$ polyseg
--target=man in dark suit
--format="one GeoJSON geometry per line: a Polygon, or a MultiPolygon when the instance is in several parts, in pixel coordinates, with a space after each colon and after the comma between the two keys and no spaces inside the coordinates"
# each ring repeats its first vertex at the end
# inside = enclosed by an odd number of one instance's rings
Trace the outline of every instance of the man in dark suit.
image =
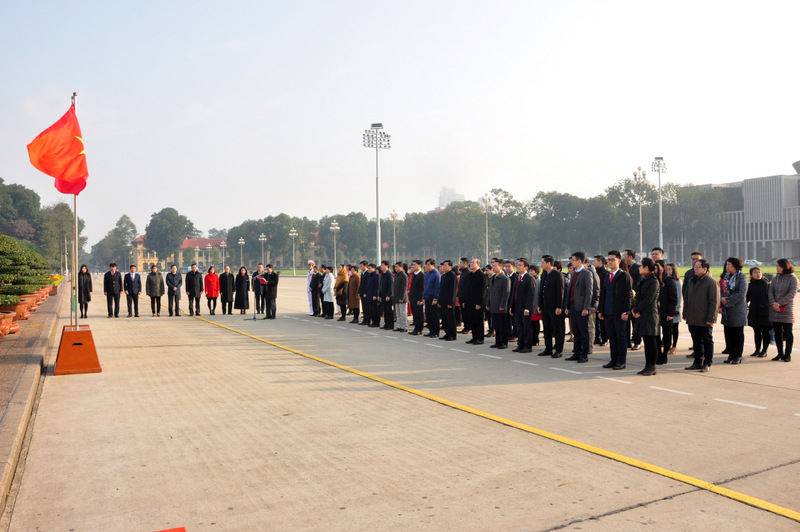
{"type": "MultiPolygon", "coordinates": [[[[608,339],[606,329],[604,325],[599,319],[599,311],[592,317],[595,321],[595,326],[594,345],[605,346],[608,339]]],[[[600,290],[608,272],[606,267],[607,261],[603,255],[596,255],[594,258],[594,268],[600,282],[600,290]]]]}
{"type": "Polygon", "coordinates": [[[109,271],[104,274],[104,294],[107,298],[108,316],[110,318],[114,317],[118,318],[119,312],[120,295],[123,289],[122,275],[117,270],[116,262],[109,265],[109,271]]]}
{"type": "Polygon", "coordinates": [[[380,275],[379,297],[384,316],[384,323],[383,330],[394,330],[394,314],[393,291],[393,276],[390,270],[390,265],[387,260],[383,260],[380,265],[381,277],[380,275]]]}
{"type": "Polygon", "coordinates": [[[200,297],[204,289],[202,273],[198,269],[196,264],[192,264],[190,272],[187,273],[185,279],[186,292],[188,297],[189,312],[190,316],[196,315],[200,316],[200,297]],[[193,304],[194,303],[195,308],[193,311],[193,304]]]}
{"type": "Polygon", "coordinates": [[[455,341],[457,338],[457,325],[455,319],[455,303],[457,291],[457,275],[452,271],[453,265],[451,260],[446,260],[440,263],[442,270],[439,289],[439,298],[435,301],[441,310],[442,314],[442,326],[445,331],[445,336],[439,339],[449,341],[455,341]]]}
{"type": "Polygon", "coordinates": [[[563,352],[565,332],[563,319],[561,317],[564,293],[564,276],[554,267],[555,259],[550,255],[544,255],[541,262],[543,273],[541,283],[539,306],[541,310],[543,324],[545,349],[538,356],[550,356],[554,358],[560,358],[563,352]]]}
{"type": "Polygon", "coordinates": [[[516,279],[511,279],[511,314],[515,322],[517,337],[517,347],[512,351],[522,353],[532,353],[532,341],[531,314],[534,308],[533,294],[534,294],[533,282],[531,277],[528,273],[529,262],[525,258],[521,258],[516,261],[517,273],[516,271],[516,279]]]}
{"type": "Polygon", "coordinates": [[[367,298],[370,305],[370,323],[369,327],[380,327],[380,309],[381,303],[379,297],[381,279],[381,275],[377,269],[375,264],[372,263],[368,265],[369,278],[368,281],[367,298]]]}
{"type": "Polygon", "coordinates": [[[276,308],[277,288],[279,280],[279,273],[273,270],[272,264],[267,264],[264,276],[267,281],[265,287],[266,307],[266,315],[264,319],[276,319],[276,308]]]}
{"type": "Polygon", "coordinates": [[[511,285],[509,277],[503,272],[503,261],[498,258],[492,258],[491,264],[493,275],[490,280],[490,286],[487,298],[486,306],[486,310],[491,313],[495,331],[495,343],[489,347],[493,348],[502,349],[507,349],[509,339],[508,332],[508,303],[511,291],[510,287],[511,285]]]}
{"type": "MultiPolygon", "coordinates": [[[[266,285],[261,282],[260,279],[265,277],[266,272],[262,263],[258,263],[256,271],[252,273],[251,281],[252,283],[251,289],[252,288],[254,295],[255,314],[265,313],[266,309],[266,285]]],[[[191,312],[191,299],[190,301],[190,314],[191,312]]]]}
{"type": "Polygon", "coordinates": [[[320,293],[322,282],[322,276],[316,265],[312,265],[313,273],[309,282],[309,290],[311,291],[312,305],[312,316],[320,316],[320,293]]]}
{"type": "Polygon", "coordinates": [[[426,321],[429,331],[426,337],[438,338],[440,330],[440,317],[441,311],[438,302],[440,287],[441,276],[436,267],[435,261],[430,258],[425,261],[424,269],[425,273],[425,283],[424,294],[426,321]]]}
{"type": "Polygon", "coordinates": [[[126,274],[124,281],[124,288],[127,302],[128,318],[132,317],[132,309],[135,317],[139,318],[138,309],[138,299],[142,289],[142,285],[140,275],[136,272],[137,268],[135,265],[131,265],[129,274],[126,274]]]}
{"type": "MultiPolygon", "coordinates": [[[[626,263],[628,267],[628,271],[632,281],[634,293],[638,291],[642,276],[639,271],[639,265],[636,261],[636,252],[631,249],[626,249],[623,255],[623,259],[626,263]]],[[[627,342],[631,350],[640,350],[641,338],[633,333],[633,324],[636,320],[632,315],[628,321],[627,330],[627,342]]]]}
{"type": "Polygon", "coordinates": [[[401,262],[397,262],[394,266],[394,277],[393,282],[392,297],[395,325],[394,332],[407,332],[408,325],[407,306],[409,301],[408,296],[408,275],[405,271],[401,262]]]}
{"type": "Polygon", "coordinates": [[[473,258],[469,263],[469,270],[462,272],[462,278],[466,273],[469,277],[465,291],[465,297],[461,302],[462,312],[465,316],[465,327],[469,329],[472,333],[472,339],[466,342],[475,345],[482,345],[484,342],[484,319],[483,310],[485,303],[485,297],[487,285],[487,278],[481,268],[481,263],[479,259],[473,258]]]}
{"type": "Polygon", "coordinates": [[[456,295],[458,303],[458,308],[456,314],[457,325],[463,322],[463,328],[459,333],[464,334],[470,332],[471,319],[470,314],[470,309],[465,306],[465,302],[469,288],[469,284],[471,277],[471,273],[470,262],[468,258],[462,257],[459,262],[457,291],[456,295]]]}
{"type": "Polygon", "coordinates": [[[574,354],[566,360],[582,363],[588,362],[588,355],[590,351],[589,322],[591,313],[594,283],[592,273],[584,267],[585,252],[579,251],[572,254],[570,261],[574,269],[568,290],[567,311],[574,337],[574,354]]]}
{"type": "Polygon", "coordinates": [[[370,325],[370,320],[371,303],[367,298],[368,283],[370,277],[370,273],[368,269],[368,263],[366,260],[362,260],[360,264],[361,272],[361,276],[358,290],[362,311],[363,317],[360,325],[370,325]]]}
{"type": "Polygon", "coordinates": [[[411,308],[414,329],[408,334],[415,335],[421,335],[424,327],[424,296],[425,276],[422,270],[422,261],[416,258],[410,266],[411,276],[411,285],[409,291],[409,301],[411,308]]]}
{"type": "Polygon", "coordinates": [[[629,275],[619,268],[622,259],[619,251],[613,250],[608,252],[608,264],[609,270],[605,278],[601,280],[601,287],[598,311],[598,315],[607,332],[611,357],[609,362],[602,367],[617,370],[626,368],[627,344],[626,324],[628,320],[632,301],[631,281],[629,275]]]}

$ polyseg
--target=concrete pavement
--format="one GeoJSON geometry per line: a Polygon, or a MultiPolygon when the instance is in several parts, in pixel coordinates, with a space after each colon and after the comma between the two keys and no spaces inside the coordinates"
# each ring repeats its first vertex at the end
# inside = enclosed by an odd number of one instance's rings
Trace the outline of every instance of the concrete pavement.
{"type": "Polygon", "coordinates": [[[491,349],[457,342],[441,342],[306,316],[305,278],[281,280],[277,320],[243,320],[241,315],[168,318],[106,319],[102,302],[92,302],[89,315],[104,373],[46,378],[15,500],[7,522],[9,530],[157,530],[185,525],[187,530],[384,529],[483,530],[620,529],[797,530],[799,522],[624,463],[468,413],[469,408],[688,475],[791,510],[799,511],[800,372],[795,365],[750,358],[742,366],[723,365],[721,355],[708,374],[684,372],[687,339],[681,338],[678,355],[653,378],[634,375],[643,365],[643,352],[632,352],[627,370],[612,372],[599,367],[607,361],[607,349],[597,349],[587,365],[491,349]],[[278,345],[330,361],[465,407],[453,408],[296,354],[278,345]]]}

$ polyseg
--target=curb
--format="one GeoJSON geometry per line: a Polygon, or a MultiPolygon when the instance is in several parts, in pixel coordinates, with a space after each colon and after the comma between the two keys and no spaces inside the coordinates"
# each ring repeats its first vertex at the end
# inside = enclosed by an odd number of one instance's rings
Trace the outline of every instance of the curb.
{"type": "Polygon", "coordinates": [[[56,296],[47,299],[54,301],[32,315],[13,340],[12,344],[3,356],[15,356],[25,359],[19,363],[24,365],[19,377],[14,384],[11,396],[0,417],[0,456],[3,460],[3,470],[0,479],[0,507],[4,507],[15,473],[25,435],[28,427],[39,386],[46,352],[56,331],[58,320],[58,309],[62,300],[63,291],[56,296]]]}

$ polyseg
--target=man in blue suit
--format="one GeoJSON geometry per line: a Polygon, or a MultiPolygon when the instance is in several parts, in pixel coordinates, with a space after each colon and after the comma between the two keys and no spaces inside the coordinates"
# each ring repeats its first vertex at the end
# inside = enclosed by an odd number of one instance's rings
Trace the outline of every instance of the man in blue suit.
{"type": "Polygon", "coordinates": [[[139,273],[138,275],[136,265],[131,265],[129,274],[126,275],[124,279],[124,288],[127,300],[128,318],[132,317],[132,310],[136,318],[139,318],[138,309],[138,299],[142,289],[141,279],[139,273]]]}

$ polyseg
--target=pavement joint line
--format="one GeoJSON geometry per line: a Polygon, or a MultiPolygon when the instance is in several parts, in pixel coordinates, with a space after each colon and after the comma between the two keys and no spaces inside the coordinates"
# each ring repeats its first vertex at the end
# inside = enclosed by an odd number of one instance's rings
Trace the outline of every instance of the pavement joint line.
{"type": "MultiPolygon", "coordinates": [[[[712,492],[736,501],[800,522],[800,511],[789,509],[752,496],[636,459],[564,436],[472,408],[380,377],[297,350],[201,317],[196,317],[196,319],[212,324],[277,348],[362,377],[461,411],[557,442],[646,471],[712,492]]],[[[440,347],[434,344],[424,344],[440,347]]]]}
{"type": "Polygon", "coordinates": [[[582,374],[582,372],[567,369],[563,368],[553,367],[551,367],[548,369],[564,372],[581,375],[579,374],[582,374]]]}
{"type": "Polygon", "coordinates": [[[653,386],[649,386],[649,388],[661,391],[664,391],[678,394],[690,396],[694,395],[693,393],[675,390],[664,388],[653,386]]]}
{"type": "Polygon", "coordinates": [[[739,402],[724,399],[718,398],[714,398],[715,401],[741,406],[765,410],[769,407],[739,402]]]}
{"type": "Polygon", "coordinates": [[[435,344],[434,344],[427,343],[423,345],[434,347],[437,348],[443,348],[443,346],[435,344]]]}
{"type": "Polygon", "coordinates": [[[366,334],[369,335],[375,336],[379,336],[379,334],[377,333],[367,331],[366,334]]]}
{"type": "Polygon", "coordinates": [[[540,366],[538,365],[540,364],[531,362],[516,360],[512,360],[512,362],[528,365],[535,366],[540,366]]]}
{"type": "Polygon", "coordinates": [[[451,348],[450,350],[462,353],[466,353],[467,354],[472,353],[469,351],[455,348],[451,348]]]}
{"type": "Polygon", "coordinates": [[[627,384],[632,384],[632,382],[613,378],[600,376],[596,376],[596,378],[615,382],[627,384]]]}
{"type": "Polygon", "coordinates": [[[496,359],[501,359],[503,358],[499,356],[489,355],[490,354],[475,353],[479,356],[496,359]]]}
{"type": "Polygon", "coordinates": [[[397,337],[393,336],[388,336],[388,335],[384,337],[387,339],[393,339],[391,340],[399,339],[397,337]]]}
{"type": "Polygon", "coordinates": [[[410,339],[403,339],[403,341],[413,343],[418,343],[418,341],[410,339]]]}

